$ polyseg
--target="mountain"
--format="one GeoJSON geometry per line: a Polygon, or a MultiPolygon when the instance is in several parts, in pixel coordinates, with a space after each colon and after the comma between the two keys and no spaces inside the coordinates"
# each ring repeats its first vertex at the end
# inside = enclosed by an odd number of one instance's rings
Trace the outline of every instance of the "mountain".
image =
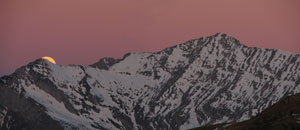
{"type": "Polygon", "coordinates": [[[243,45],[236,39],[226,34],[219,33],[212,36],[191,40],[175,46],[164,49],[158,52],[131,53],[125,54],[122,59],[104,58],[89,66],[75,65],[62,66],[54,64],[42,59],[38,59],[18,69],[11,76],[5,76],[0,79],[0,129],[6,129],[97,129],[150,130],[154,129],[167,130],[186,129],[198,127],[210,124],[214,124],[243,121],[255,116],[284,97],[300,92],[300,55],[279,50],[250,47],[243,45]]]}
{"type": "Polygon", "coordinates": [[[248,130],[299,130],[300,128],[300,93],[298,93],[298,94],[286,97],[265,110],[261,113],[254,117],[249,120],[237,123],[222,124],[206,126],[199,128],[193,130],[211,130],[218,129],[235,130],[239,129],[248,130]]]}

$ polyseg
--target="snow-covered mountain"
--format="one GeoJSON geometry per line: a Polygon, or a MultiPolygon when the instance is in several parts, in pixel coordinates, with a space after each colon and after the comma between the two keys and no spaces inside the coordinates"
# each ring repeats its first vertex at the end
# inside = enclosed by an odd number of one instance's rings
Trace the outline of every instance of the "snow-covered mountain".
{"type": "Polygon", "coordinates": [[[300,92],[300,55],[279,50],[266,49],[247,47],[234,38],[225,34],[219,33],[214,35],[193,40],[153,53],[127,53],[122,59],[104,58],[98,62],[89,66],[75,65],[64,66],[53,64],[43,59],[39,59],[20,68],[10,76],[5,76],[0,79],[0,129],[6,129],[112,129],[135,130],[166,130],[187,129],[202,126],[208,124],[243,121],[256,115],[283,97],[300,92]]]}

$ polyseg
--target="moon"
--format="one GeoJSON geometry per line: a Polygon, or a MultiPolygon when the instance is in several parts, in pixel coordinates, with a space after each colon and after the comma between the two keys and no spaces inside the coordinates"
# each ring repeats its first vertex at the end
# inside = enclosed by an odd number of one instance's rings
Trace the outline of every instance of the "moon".
{"type": "Polygon", "coordinates": [[[54,64],[56,64],[55,60],[53,58],[46,56],[42,57],[42,59],[48,60],[50,62],[54,64]]]}

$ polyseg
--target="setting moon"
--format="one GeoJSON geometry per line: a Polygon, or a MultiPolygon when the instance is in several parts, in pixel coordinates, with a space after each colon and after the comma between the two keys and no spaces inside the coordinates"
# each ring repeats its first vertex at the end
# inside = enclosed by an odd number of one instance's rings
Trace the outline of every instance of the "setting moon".
{"type": "Polygon", "coordinates": [[[41,58],[47,60],[50,62],[54,64],[56,64],[55,60],[53,58],[46,56],[41,58]]]}

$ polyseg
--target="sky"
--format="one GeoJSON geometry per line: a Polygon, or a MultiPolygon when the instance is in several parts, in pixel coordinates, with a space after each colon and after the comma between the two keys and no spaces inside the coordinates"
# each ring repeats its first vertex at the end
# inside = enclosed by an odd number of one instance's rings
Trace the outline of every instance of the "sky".
{"type": "Polygon", "coordinates": [[[213,35],[219,32],[225,33],[236,38],[246,45],[251,47],[272,48],[296,53],[300,53],[300,0],[0,0],[0,76],[11,74],[18,68],[27,64],[43,56],[49,56],[55,59],[58,64],[62,65],[75,64],[88,65],[96,62],[103,57],[108,57],[121,58],[126,52],[150,52],[159,51],[163,49],[193,39],[213,35]]]}

